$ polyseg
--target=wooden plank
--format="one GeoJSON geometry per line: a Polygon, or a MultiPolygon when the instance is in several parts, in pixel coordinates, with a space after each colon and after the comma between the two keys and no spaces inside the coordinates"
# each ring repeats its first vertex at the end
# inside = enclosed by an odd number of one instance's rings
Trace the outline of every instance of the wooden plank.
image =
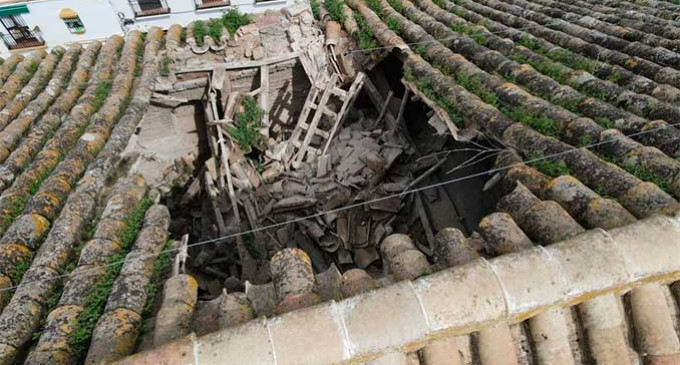
{"type": "MultiPolygon", "coordinates": [[[[331,118],[332,119],[336,119],[337,115],[338,114],[326,106],[324,106],[322,110],[324,114],[325,114],[331,118]]],[[[310,106],[311,109],[316,110],[317,106],[317,105],[312,103],[310,106]]]]}
{"type": "Polygon", "coordinates": [[[214,68],[212,73],[211,82],[212,87],[216,89],[221,91],[224,84],[224,81],[227,76],[226,75],[226,68],[224,64],[220,64],[214,68]]]}
{"type": "Polygon", "coordinates": [[[374,124],[374,126],[377,126],[380,122],[384,116],[386,112],[390,102],[393,96],[393,92],[394,91],[390,90],[384,103],[381,111],[374,124]]]}
{"type": "Polygon", "coordinates": [[[210,197],[211,205],[215,215],[218,228],[220,235],[226,235],[227,231],[225,223],[223,217],[217,204],[218,198],[217,188],[214,183],[209,171],[206,170],[204,177],[207,192],[209,197],[210,197]]]}
{"type": "Polygon", "coordinates": [[[231,70],[245,68],[256,68],[265,65],[272,65],[296,58],[300,56],[300,52],[293,52],[291,53],[277,56],[266,59],[253,61],[252,60],[237,62],[214,63],[194,68],[187,68],[175,71],[176,74],[199,72],[208,72],[213,70],[214,68],[223,66],[227,70],[231,70]]]}
{"type": "Polygon", "coordinates": [[[348,95],[348,92],[340,88],[336,87],[331,91],[342,100],[346,99],[348,95]]]}
{"type": "MultiPolygon", "coordinates": [[[[397,123],[397,125],[400,125],[402,121],[405,108],[409,96],[410,90],[407,86],[402,97],[400,108],[396,119],[397,123]]],[[[406,132],[406,130],[403,131],[406,132]]]]}
{"type": "Polygon", "coordinates": [[[314,133],[322,138],[327,139],[331,136],[330,135],[329,132],[322,130],[317,128],[314,132],[314,133]]]}
{"type": "MultiPolygon", "coordinates": [[[[237,227],[241,228],[241,222],[237,199],[235,193],[234,185],[229,164],[229,157],[232,150],[226,146],[227,137],[221,125],[216,125],[215,128],[218,138],[217,140],[220,152],[220,160],[226,176],[226,186],[234,217],[234,221],[237,227]]],[[[237,249],[241,262],[243,268],[251,268],[253,259],[245,248],[241,234],[236,236],[237,249]]],[[[217,115],[216,98],[216,92],[212,87],[209,91],[209,97],[212,111],[217,115]]],[[[226,105],[232,104],[231,109],[234,110],[235,101],[229,100],[226,105]]],[[[244,278],[248,279],[251,274],[244,270],[244,278]]],[[[230,93],[229,98],[236,98],[238,93],[230,93]]]]}
{"type": "Polygon", "coordinates": [[[447,112],[442,108],[435,102],[423,94],[414,84],[402,79],[402,81],[406,87],[412,91],[417,96],[427,105],[432,109],[439,118],[439,119],[445,123],[452,135],[457,141],[458,137],[458,128],[455,124],[450,118],[447,112]]]}
{"type": "MultiPolygon", "coordinates": [[[[373,104],[379,113],[381,108],[385,102],[380,93],[373,82],[371,81],[369,77],[365,77],[364,82],[364,86],[367,93],[373,104]]],[[[387,126],[393,129],[396,128],[397,124],[396,120],[390,111],[388,110],[385,115],[385,119],[387,123],[387,126]]]]}
{"type": "Polygon", "coordinates": [[[285,153],[283,158],[285,167],[289,167],[289,159],[293,156],[294,152],[294,148],[299,148],[299,139],[303,131],[302,125],[305,125],[308,117],[311,110],[310,106],[316,99],[320,90],[313,83],[309,92],[295,128],[290,139],[289,139],[288,143],[293,145],[293,149],[287,147],[286,153],[285,153]]]}
{"type": "Polygon", "coordinates": [[[266,134],[268,137],[269,126],[270,128],[269,111],[269,65],[263,65],[260,69],[260,94],[258,99],[259,103],[259,107],[263,110],[262,117],[262,124],[268,129],[266,134]]]}
{"type": "MultiPolygon", "coordinates": [[[[312,120],[309,125],[309,129],[306,134],[304,139],[295,159],[295,162],[301,162],[305,156],[306,150],[310,143],[314,133],[309,132],[317,128],[323,114],[321,110],[317,109],[314,115],[312,120]]],[[[332,93],[331,92],[335,85],[337,77],[334,73],[330,79],[326,88],[318,104],[321,108],[325,107],[332,93]]]]}
{"type": "Polygon", "coordinates": [[[305,51],[302,51],[299,58],[300,62],[303,67],[304,70],[307,75],[309,80],[313,83],[316,78],[318,73],[313,64],[311,59],[305,51]]]}
{"type": "Polygon", "coordinates": [[[189,236],[190,235],[186,234],[182,236],[181,242],[178,247],[173,266],[172,276],[177,276],[177,275],[185,273],[186,269],[186,261],[188,257],[188,244],[189,236]]]}
{"type": "Polygon", "coordinates": [[[354,102],[359,92],[363,86],[366,78],[365,73],[359,72],[357,76],[347,92],[347,97],[344,101],[339,112],[336,117],[336,120],[330,132],[327,140],[321,154],[324,155],[327,151],[337,130],[341,127],[342,123],[343,123],[346,112],[351,106],[354,102]]]}
{"type": "Polygon", "coordinates": [[[434,250],[434,234],[426,211],[425,211],[421,196],[421,192],[417,192],[415,195],[415,203],[417,212],[424,230],[430,252],[431,254],[434,250]]]}

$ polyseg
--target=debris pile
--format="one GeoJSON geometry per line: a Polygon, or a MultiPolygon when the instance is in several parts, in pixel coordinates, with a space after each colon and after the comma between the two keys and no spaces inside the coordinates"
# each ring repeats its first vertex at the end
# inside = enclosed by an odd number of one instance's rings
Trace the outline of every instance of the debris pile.
{"type": "MultiPolygon", "coordinates": [[[[414,152],[398,129],[387,127],[375,119],[363,116],[363,112],[350,113],[347,125],[339,130],[329,144],[325,153],[319,148],[307,153],[304,159],[286,168],[284,152],[290,149],[281,149],[281,143],[270,143],[270,148],[261,153],[253,146],[246,150],[235,132],[253,102],[232,92],[222,121],[207,122],[213,126],[212,148],[215,153],[200,176],[209,198],[197,207],[197,216],[214,215],[214,224],[206,224],[206,219],[191,235],[202,240],[244,232],[255,231],[242,237],[229,238],[212,245],[202,245],[190,254],[190,267],[233,285],[231,290],[242,286],[239,278],[262,283],[270,280],[267,259],[283,248],[300,248],[309,254],[315,272],[324,272],[334,263],[342,267],[381,268],[379,246],[383,238],[401,226],[406,230],[412,221],[414,198],[397,195],[408,189],[413,181],[412,166],[406,163],[414,152]],[[235,247],[229,242],[236,243],[238,257],[229,247],[235,247]],[[278,224],[278,228],[260,230],[264,227],[278,224]],[[241,263],[241,275],[237,271],[236,263],[241,263]],[[239,109],[234,99],[241,100],[239,109]]],[[[212,292],[218,295],[222,287],[214,283],[212,292]]],[[[292,149],[297,152],[290,160],[300,155],[302,149],[292,149]]],[[[284,148],[292,144],[291,140],[282,142],[284,148]]],[[[200,193],[195,189],[189,189],[188,193],[200,193]]]]}
{"type": "MultiPolygon", "coordinates": [[[[197,130],[204,129],[206,136],[202,140],[204,155],[170,167],[181,171],[184,165],[194,170],[190,177],[179,175],[175,186],[188,186],[181,194],[171,189],[175,199],[168,202],[172,211],[181,213],[173,219],[174,233],[189,234],[189,246],[186,268],[199,282],[201,300],[219,297],[225,289],[230,293],[244,290],[247,283],[264,284],[272,281],[269,260],[284,248],[299,248],[309,255],[314,272],[325,272],[334,265],[343,271],[359,267],[380,276],[386,271],[379,248],[384,238],[393,233],[410,233],[416,247],[431,257],[436,225],[429,222],[426,205],[440,197],[417,194],[400,194],[415,186],[441,167],[445,160],[433,156],[420,158],[406,127],[404,109],[408,101],[423,100],[425,108],[431,106],[426,97],[408,90],[411,85],[402,80],[397,96],[383,78],[376,81],[364,73],[354,71],[344,52],[353,41],[334,21],[323,21],[324,34],[312,21],[310,8],[301,6],[262,16],[228,34],[223,31],[222,44],[213,38],[197,43],[197,23],[188,27],[186,47],[176,48],[170,73],[160,78],[153,101],[158,107],[175,108],[194,101],[201,118],[196,120],[197,130]],[[296,78],[281,81],[284,67],[298,67],[307,86],[301,86],[296,78]],[[302,98],[282,100],[288,94],[303,89],[302,98]],[[210,242],[192,247],[194,242],[210,242]],[[287,116],[280,112],[283,103],[287,116]]],[[[450,123],[430,109],[422,118],[450,123]]],[[[436,147],[444,139],[437,137],[436,147]]]]}

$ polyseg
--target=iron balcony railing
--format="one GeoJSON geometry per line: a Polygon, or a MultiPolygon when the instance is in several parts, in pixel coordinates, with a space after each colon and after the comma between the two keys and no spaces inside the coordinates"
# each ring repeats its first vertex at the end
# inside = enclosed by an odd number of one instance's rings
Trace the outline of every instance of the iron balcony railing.
{"type": "Polygon", "coordinates": [[[229,6],[230,2],[227,0],[194,0],[196,7],[196,9],[201,9],[212,8],[216,7],[229,6]]]}
{"type": "Polygon", "coordinates": [[[14,28],[12,34],[0,34],[4,43],[9,50],[15,50],[43,46],[45,45],[45,42],[41,32],[37,27],[32,30],[26,27],[26,28],[19,31],[14,28]]]}
{"type": "Polygon", "coordinates": [[[170,9],[168,5],[166,0],[129,0],[130,4],[134,11],[136,17],[137,17],[166,14],[170,12],[170,9]]]}

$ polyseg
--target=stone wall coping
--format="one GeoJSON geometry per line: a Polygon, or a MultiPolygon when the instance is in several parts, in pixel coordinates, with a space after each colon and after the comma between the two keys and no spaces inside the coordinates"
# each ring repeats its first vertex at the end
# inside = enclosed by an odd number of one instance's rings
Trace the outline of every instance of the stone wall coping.
{"type": "Polygon", "coordinates": [[[411,281],[405,281],[340,301],[332,301],[272,318],[260,318],[239,326],[227,328],[198,338],[193,335],[152,350],[134,355],[120,361],[118,365],[167,364],[278,365],[301,364],[316,365],[357,364],[377,359],[388,353],[412,351],[433,340],[454,335],[470,333],[497,323],[517,323],[554,307],[568,307],[608,293],[619,293],[650,282],[668,283],[680,279],[680,217],[655,216],[608,232],[597,228],[545,248],[539,247],[488,260],[478,259],[468,264],[445,270],[411,281]]]}

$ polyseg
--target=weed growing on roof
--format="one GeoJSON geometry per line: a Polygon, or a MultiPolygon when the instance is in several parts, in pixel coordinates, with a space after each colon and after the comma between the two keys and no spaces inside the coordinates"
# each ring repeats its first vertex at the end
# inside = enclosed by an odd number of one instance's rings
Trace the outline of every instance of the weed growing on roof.
{"type": "Polygon", "coordinates": [[[495,107],[499,107],[500,103],[496,94],[489,90],[483,87],[480,79],[481,75],[477,74],[470,76],[466,75],[462,73],[457,73],[455,76],[457,83],[462,86],[469,91],[480,97],[486,103],[495,107]]]}
{"type": "Polygon", "coordinates": [[[607,80],[616,84],[620,84],[622,80],[623,75],[621,73],[614,71],[607,76],[607,80]]]}
{"type": "Polygon", "coordinates": [[[253,23],[251,17],[247,14],[243,14],[234,9],[230,9],[229,11],[222,16],[221,20],[224,27],[226,28],[230,35],[233,35],[239,27],[253,23]]]}
{"type": "Polygon", "coordinates": [[[356,41],[361,49],[369,49],[376,48],[377,44],[374,38],[373,30],[364,17],[359,13],[355,13],[354,16],[360,30],[357,34],[354,35],[356,41]]]}
{"type": "Polygon", "coordinates": [[[137,340],[140,341],[151,328],[149,328],[147,319],[152,316],[156,305],[158,294],[161,288],[159,283],[160,279],[164,277],[171,263],[170,258],[173,241],[168,238],[160,254],[154,262],[153,274],[152,274],[150,282],[146,285],[145,290],[147,294],[147,299],[141,315],[141,328],[137,340]]]}
{"type": "MultiPolygon", "coordinates": [[[[84,244],[93,238],[96,231],[96,228],[100,220],[100,217],[96,217],[95,219],[88,220],[85,226],[82,231],[82,235],[79,240],[76,244],[70,257],[76,258],[80,257],[84,244]]],[[[78,259],[73,259],[75,260],[70,260],[65,270],[66,274],[72,272],[76,267],[78,259]]]]}
{"type": "MultiPolygon", "coordinates": [[[[113,265],[108,267],[104,276],[101,281],[94,285],[89,291],[85,302],[87,303],[82,312],[78,314],[74,330],[69,334],[69,344],[80,364],[85,356],[89,347],[93,330],[104,309],[114,282],[120,269],[123,264],[113,265]]],[[[126,257],[122,254],[117,254],[111,257],[111,262],[120,262],[126,257]]]]}
{"type": "Polygon", "coordinates": [[[562,48],[553,49],[549,52],[539,41],[532,37],[524,36],[517,42],[521,45],[539,54],[544,55],[573,69],[582,70],[592,73],[597,69],[597,63],[582,56],[562,48]]]}
{"type": "Polygon", "coordinates": [[[21,85],[25,85],[32,77],[38,69],[39,67],[39,61],[33,61],[27,66],[26,70],[26,74],[19,80],[21,85]]]}
{"type": "Polygon", "coordinates": [[[388,4],[397,12],[399,13],[403,13],[403,7],[399,0],[387,0],[388,4]]]}
{"type": "Polygon", "coordinates": [[[323,3],[330,16],[332,20],[333,20],[343,25],[346,19],[343,9],[345,3],[341,0],[327,0],[323,3]]]}
{"type": "Polygon", "coordinates": [[[454,4],[459,6],[459,2],[456,0],[447,1],[443,0],[433,0],[437,6],[450,12],[461,18],[468,19],[467,15],[465,10],[463,10],[458,7],[454,7],[454,4]]]}
{"type": "Polygon", "coordinates": [[[616,128],[615,124],[611,119],[607,118],[594,118],[594,121],[598,123],[601,126],[606,129],[614,129],[616,128]]]}
{"type": "Polygon", "coordinates": [[[404,78],[408,81],[414,83],[420,92],[424,94],[426,97],[434,102],[445,110],[456,126],[463,126],[463,117],[454,104],[447,99],[439,95],[432,89],[431,80],[421,77],[416,78],[412,73],[410,69],[405,69],[404,78]]]}
{"type": "Polygon", "coordinates": [[[533,67],[538,71],[548,76],[560,84],[564,84],[566,80],[567,73],[565,68],[561,64],[544,59],[542,60],[536,60],[526,59],[526,63],[527,63],[533,67]]]}
{"type": "Polygon", "coordinates": [[[11,280],[13,285],[18,285],[23,277],[26,271],[30,268],[31,264],[31,259],[22,259],[17,262],[7,271],[7,275],[11,280]]]}
{"type": "Polygon", "coordinates": [[[142,64],[144,52],[144,42],[146,38],[146,33],[142,33],[141,37],[140,42],[135,51],[136,57],[137,58],[135,63],[134,74],[133,72],[134,77],[138,77],[141,75],[142,71],[142,64]]]}
{"type": "Polygon", "coordinates": [[[245,154],[251,153],[253,147],[260,146],[263,142],[263,137],[260,131],[261,125],[262,112],[254,98],[247,95],[243,100],[244,111],[236,113],[234,127],[228,132],[231,136],[239,145],[245,154]]]}
{"type": "Polygon", "coordinates": [[[125,227],[122,233],[121,246],[124,249],[128,249],[132,244],[141,228],[146,211],[153,203],[153,198],[147,196],[140,201],[125,222],[125,227]]]}
{"type": "Polygon", "coordinates": [[[542,54],[546,54],[548,50],[535,38],[524,34],[518,42],[521,45],[532,50],[537,53],[542,54]]]}
{"type": "Polygon", "coordinates": [[[204,37],[208,34],[208,30],[203,21],[199,20],[198,20],[194,22],[193,27],[193,33],[197,46],[202,47],[204,44],[204,37]]]}
{"type": "Polygon", "coordinates": [[[372,10],[373,10],[376,15],[381,18],[383,19],[384,15],[381,5],[380,0],[365,0],[366,5],[372,10]]]}
{"type": "Polygon", "coordinates": [[[211,19],[207,21],[208,34],[215,42],[219,42],[222,34],[222,31],[223,25],[220,19],[211,19]]]}
{"type": "Polygon", "coordinates": [[[653,183],[666,192],[673,195],[670,185],[663,178],[639,165],[631,163],[618,164],[625,170],[631,174],[644,181],[653,183]]]}
{"type": "Polygon", "coordinates": [[[40,172],[36,179],[29,182],[28,191],[30,195],[35,195],[39,189],[42,184],[54,170],[59,162],[63,161],[64,155],[62,154],[59,158],[55,164],[48,169],[44,171],[40,172]]]}
{"type": "Polygon", "coordinates": [[[310,7],[315,18],[316,19],[320,19],[320,5],[318,1],[316,0],[310,0],[310,7]]]}
{"type": "Polygon", "coordinates": [[[588,135],[584,135],[580,137],[578,141],[578,145],[579,147],[583,147],[591,145],[593,143],[592,138],[588,135]]]}
{"type": "Polygon", "coordinates": [[[477,43],[485,46],[488,42],[487,33],[483,29],[472,26],[465,24],[457,23],[449,24],[449,28],[453,31],[461,34],[466,35],[472,39],[477,43]]]}
{"type": "Polygon", "coordinates": [[[443,64],[439,62],[436,61],[432,63],[435,68],[439,69],[443,73],[448,75],[453,74],[453,72],[451,68],[448,64],[443,64]]]}
{"type": "MultiPolygon", "coordinates": [[[[8,270],[7,274],[11,281],[13,285],[18,285],[21,281],[26,271],[30,268],[31,264],[31,259],[22,259],[13,266],[8,270]]],[[[0,303],[8,303],[11,299],[15,292],[15,289],[3,291],[0,297],[0,303]]]]}
{"type": "Polygon", "coordinates": [[[187,36],[187,31],[186,27],[182,27],[182,29],[180,33],[180,43],[185,45],[187,36]]]}
{"type": "Polygon", "coordinates": [[[13,296],[13,295],[15,291],[14,289],[10,290],[6,290],[1,293],[0,298],[0,303],[5,304],[9,303],[9,302],[13,296]]]}
{"type": "Polygon", "coordinates": [[[6,211],[7,213],[3,219],[0,228],[0,232],[5,233],[10,226],[15,220],[15,219],[21,215],[28,200],[28,196],[22,195],[20,196],[16,196],[10,204],[6,211]]]}
{"type": "Polygon", "coordinates": [[[548,53],[547,52],[547,56],[554,60],[560,62],[569,67],[573,69],[582,70],[592,73],[596,70],[597,66],[596,62],[588,59],[583,56],[574,53],[565,49],[557,49],[553,51],[548,53]]]}
{"type": "Polygon", "coordinates": [[[31,342],[37,342],[41,336],[45,327],[47,318],[47,314],[51,313],[52,310],[56,308],[58,303],[61,296],[61,284],[49,295],[45,304],[45,309],[40,319],[40,323],[37,330],[32,333],[31,338],[31,342]]]}
{"type": "Polygon", "coordinates": [[[536,115],[521,107],[517,107],[513,108],[500,108],[501,111],[507,116],[517,122],[523,123],[544,135],[556,138],[560,137],[561,133],[560,129],[555,122],[551,119],[541,115],[536,115]]]}
{"type": "Polygon", "coordinates": [[[575,99],[561,100],[554,100],[554,103],[564,108],[573,112],[577,112],[580,104],[585,98],[586,97],[580,97],[575,99]]]}
{"type": "Polygon", "coordinates": [[[400,31],[400,23],[396,18],[392,17],[391,17],[386,20],[386,23],[389,29],[396,33],[400,31]]]}
{"type": "Polygon", "coordinates": [[[69,344],[73,350],[75,356],[81,363],[88,351],[93,329],[104,310],[106,304],[114,282],[118,276],[125,256],[141,228],[146,210],[154,203],[152,197],[144,197],[137,205],[125,222],[125,228],[123,229],[121,243],[121,252],[114,255],[107,262],[116,264],[106,267],[106,271],[102,279],[91,288],[86,297],[84,310],[77,316],[75,326],[69,337],[69,344]]]}
{"type": "Polygon", "coordinates": [[[531,160],[538,159],[538,160],[528,163],[533,167],[544,174],[553,177],[557,177],[571,174],[568,168],[563,160],[556,160],[548,158],[544,158],[540,155],[535,155],[530,158],[531,160]]]}
{"type": "Polygon", "coordinates": [[[97,110],[102,107],[111,90],[112,86],[112,80],[107,80],[99,83],[96,88],[94,94],[94,99],[92,103],[95,110],[97,110]]]}
{"type": "Polygon", "coordinates": [[[165,55],[160,59],[159,71],[161,75],[169,75],[170,73],[170,65],[172,61],[167,55],[165,55]]]}
{"type": "Polygon", "coordinates": [[[593,96],[595,98],[603,101],[607,101],[610,99],[609,96],[605,90],[601,90],[597,92],[590,92],[589,94],[593,96]]]}

